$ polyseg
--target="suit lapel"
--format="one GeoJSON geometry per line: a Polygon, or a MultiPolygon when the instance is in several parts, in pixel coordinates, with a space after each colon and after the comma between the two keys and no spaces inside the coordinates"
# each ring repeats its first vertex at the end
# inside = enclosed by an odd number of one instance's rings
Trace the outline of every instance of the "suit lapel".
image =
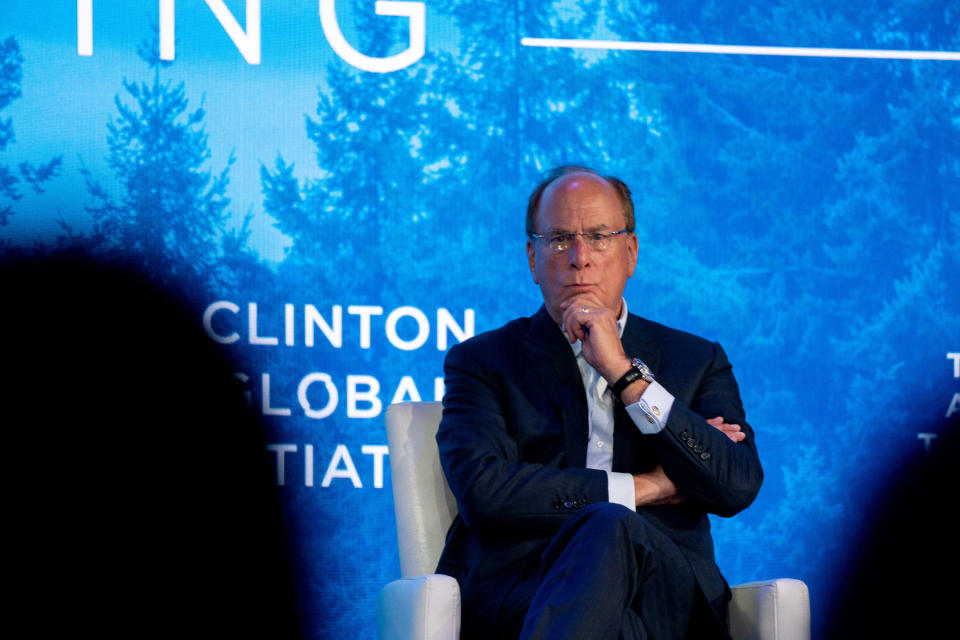
{"type": "MultiPolygon", "coordinates": [[[[649,453],[643,445],[643,441],[635,425],[620,402],[616,402],[614,408],[614,455],[612,469],[620,472],[647,471],[651,463],[649,453]]],[[[627,355],[632,358],[636,357],[644,361],[656,375],[659,370],[661,361],[661,351],[658,344],[645,331],[643,318],[630,314],[628,318],[622,338],[622,344],[627,355]]]]}
{"type": "Polygon", "coordinates": [[[622,342],[626,353],[631,358],[635,357],[641,359],[648,365],[655,376],[659,373],[662,355],[659,344],[650,336],[645,327],[647,321],[637,315],[629,314],[622,338],[622,342]]]}
{"type": "Polygon", "coordinates": [[[584,467],[586,462],[587,428],[588,413],[583,383],[572,349],[559,329],[542,305],[540,309],[531,319],[530,327],[524,343],[524,348],[532,369],[540,379],[543,388],[557,407],[564,437],[567,463],[568,467],[584,467]]]}

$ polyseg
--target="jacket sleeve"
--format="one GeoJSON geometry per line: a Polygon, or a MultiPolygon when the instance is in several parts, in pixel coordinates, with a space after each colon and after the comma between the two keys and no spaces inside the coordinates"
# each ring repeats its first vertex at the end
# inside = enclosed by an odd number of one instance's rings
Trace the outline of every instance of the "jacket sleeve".
{"type": "Polygon", "coordinates": [[[563,432],[557,410],[541,390],[525,383],[521,372],[505,373],[502,365],[489,363],[505,359],[491,355],[488,344],[467,341],[451,348],[445,361],[445,379],[444,412],[437,436],[442,467],[457,502],[460,515],[470,529],[494,531],[500,537],[516,534],[549,536],[556,532],[569,516],[588,504],[607,500],[607,476],[602,470],[566,467],[563,432]]]}
{"type": "Polygon", "coordinates": [[[727,517],[734,515],[751,504],[760,489],[763,474],[755,444],[753,430],[746,421],[737,383],[726,355],[719,344],[712,342],[712,354],[688,403],[676,397],[665,428],[655,435],[644,436],[662,464],[665,472],[682,493],[701,504],[706,511],[727,517]],[[736,443],[705,420],[716,416],[722,416],[725,422],[740,424],[746,436],[743,441],[736,443]]]}

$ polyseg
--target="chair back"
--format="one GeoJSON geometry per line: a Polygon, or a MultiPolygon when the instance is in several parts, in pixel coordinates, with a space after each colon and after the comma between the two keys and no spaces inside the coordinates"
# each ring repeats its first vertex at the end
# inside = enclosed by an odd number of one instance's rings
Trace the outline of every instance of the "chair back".
{"type": "Polygon", "coordinates": [[[401,572],[403,577],[413,577],[434,573],[445,542],[446,533],[457,513],[456,502],[447,485],[441,466],[435,436],[441,419],[442,407],[441,402],[405,402],[389,405],[386,411],[386,426],[396,519],[401,572]]]}

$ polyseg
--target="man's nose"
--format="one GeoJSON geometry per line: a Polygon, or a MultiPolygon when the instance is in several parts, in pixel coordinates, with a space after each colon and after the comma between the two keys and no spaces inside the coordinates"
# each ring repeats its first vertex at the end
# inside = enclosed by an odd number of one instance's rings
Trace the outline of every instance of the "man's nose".
{"type": "Polygon", "coordinates": [[[576,269],[582,269],[589,265],[589,257],[590,249],[582,237],[578,235],[574,237],[572,246],[567,251],[570,266],[576,269]]]}

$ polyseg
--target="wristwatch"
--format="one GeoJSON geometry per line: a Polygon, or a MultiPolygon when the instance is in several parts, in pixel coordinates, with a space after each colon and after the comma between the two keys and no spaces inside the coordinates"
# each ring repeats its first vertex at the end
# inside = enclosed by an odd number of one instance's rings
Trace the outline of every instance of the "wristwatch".
{"type": "Polygon", "coordinates": [[[612,385],[611,390],[615,397],[622,402],[621,394],[623,390],[638,379],[642,379],[650,384],[654,381],[654,377],[649,367],[641,360],[634,357],[631,361],[631,368],[612,385]]]}

